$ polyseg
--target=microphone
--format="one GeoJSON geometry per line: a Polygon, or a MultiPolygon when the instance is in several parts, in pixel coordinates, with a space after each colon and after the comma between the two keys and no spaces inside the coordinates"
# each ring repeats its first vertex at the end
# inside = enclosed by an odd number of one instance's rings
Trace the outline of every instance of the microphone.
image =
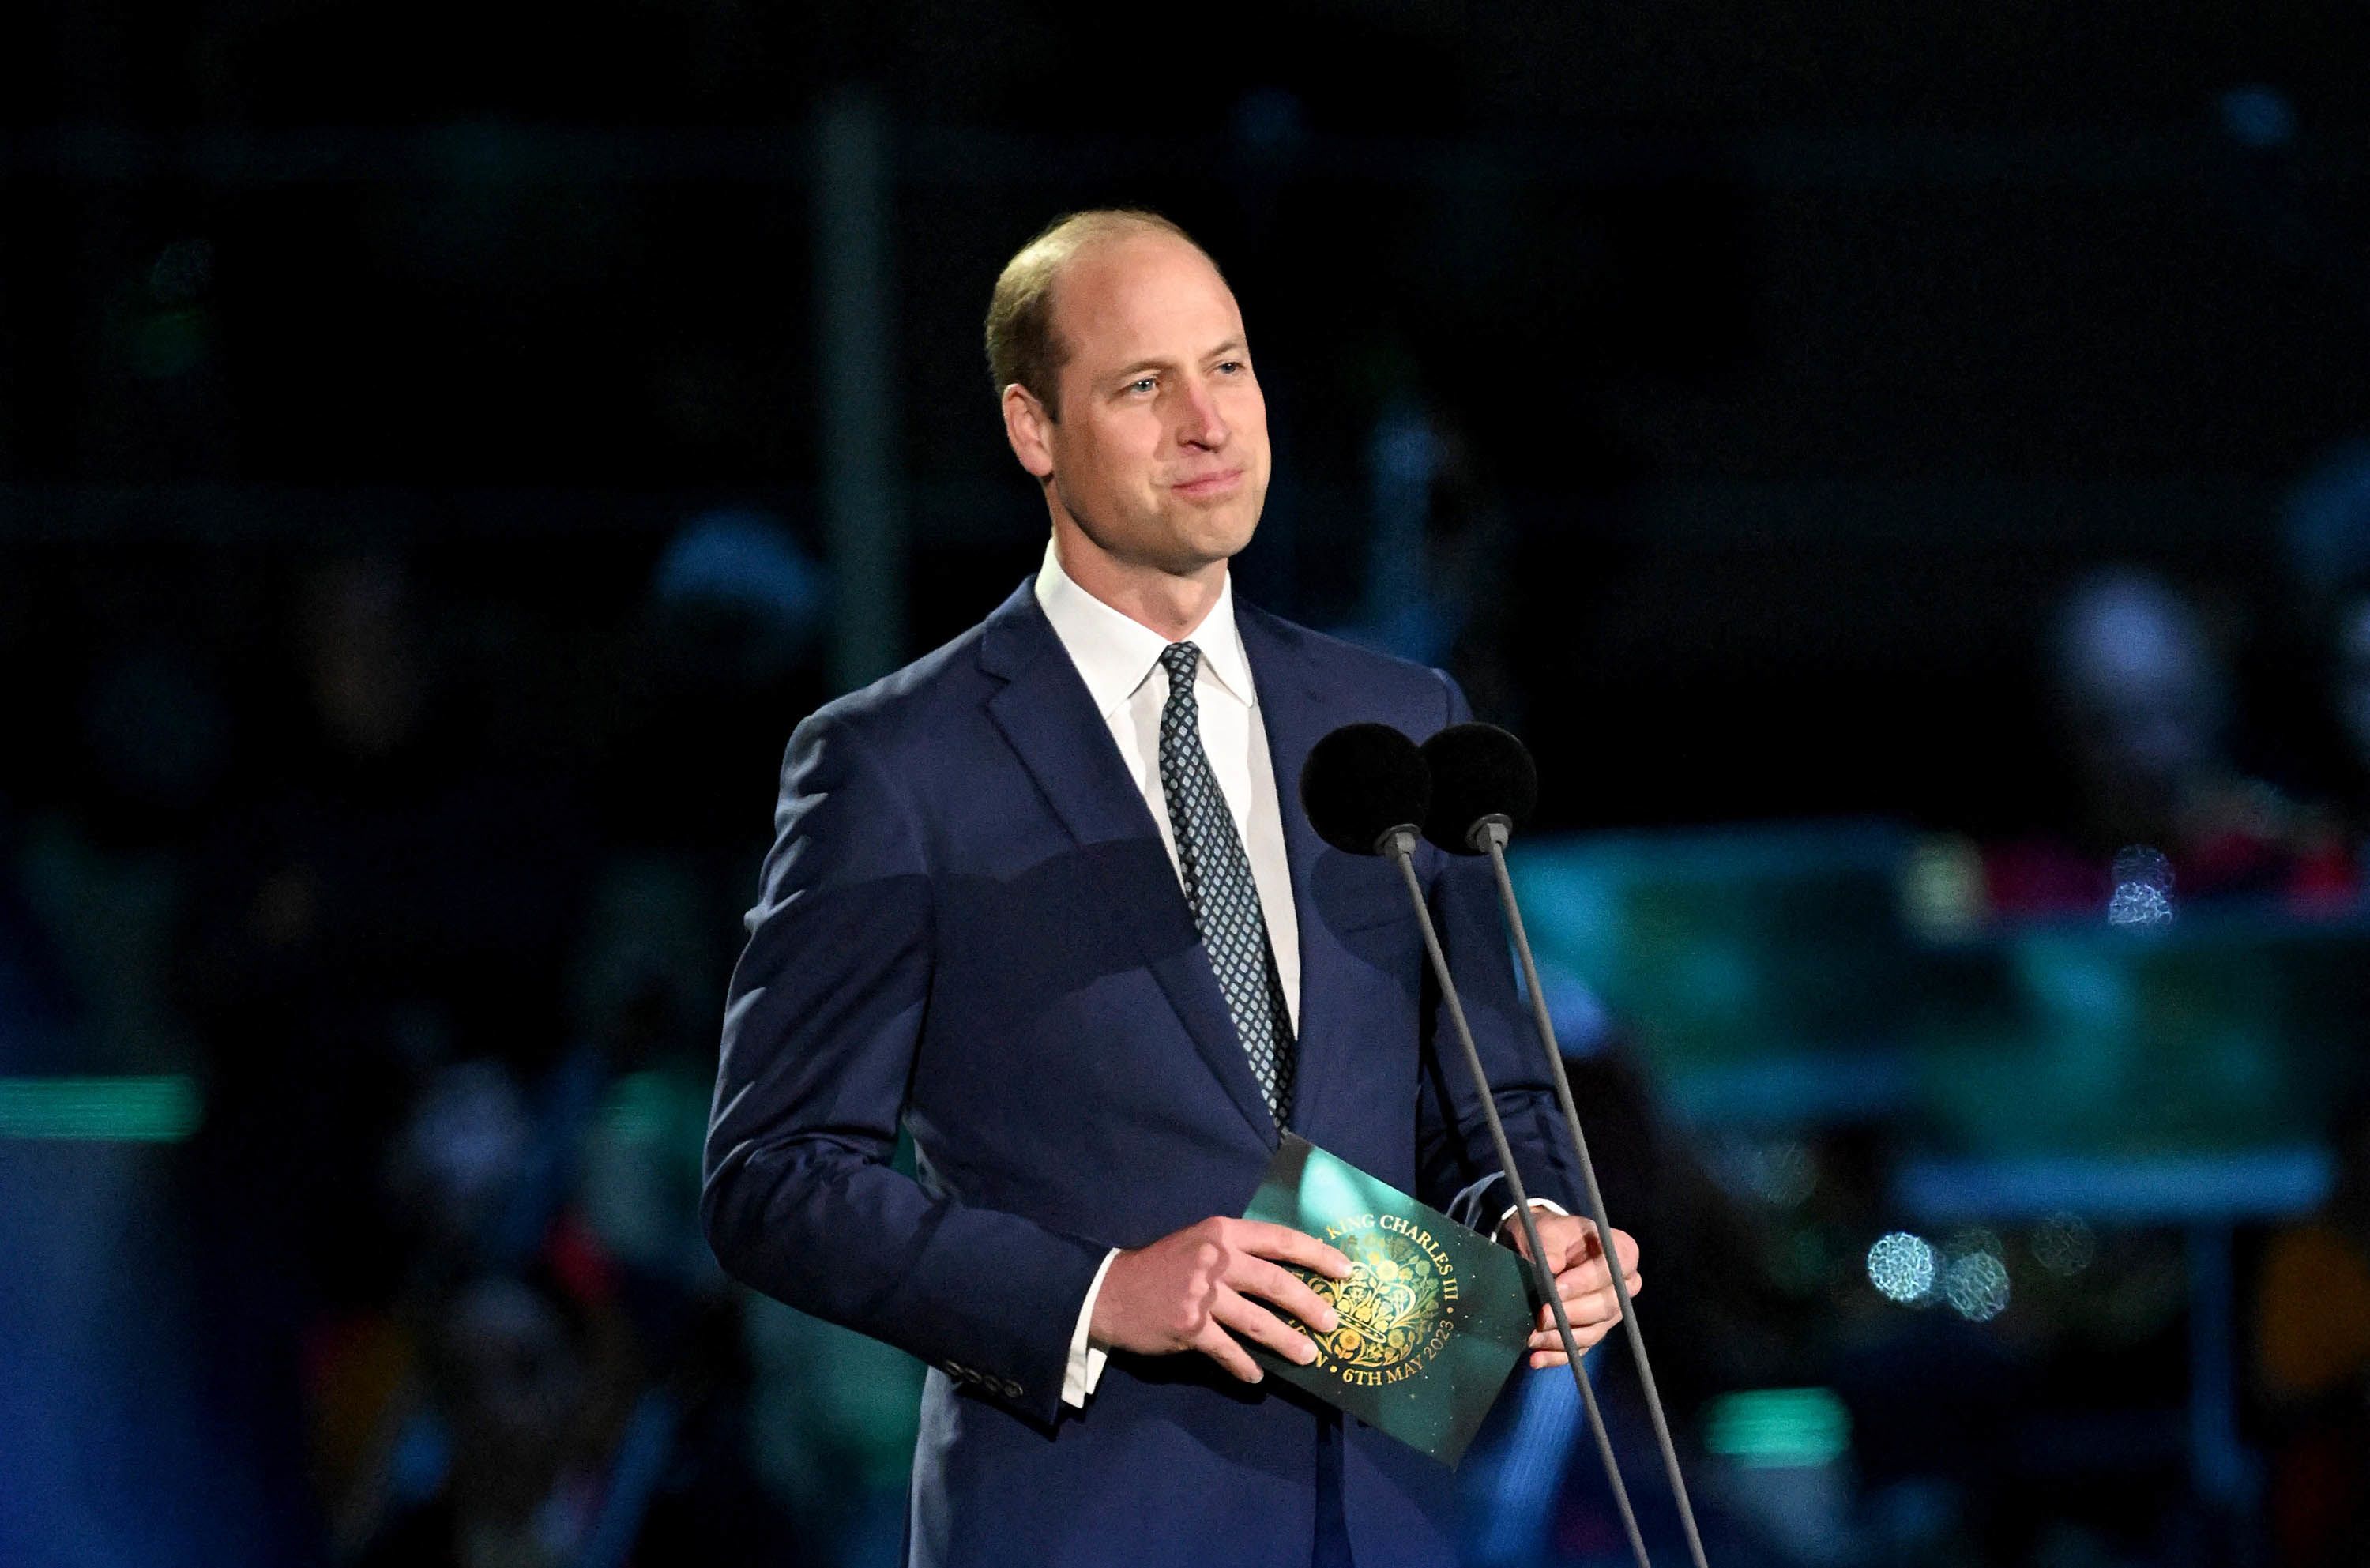
{"type": "Polygon", "coordinates": [[[1616,1263],[1610,1270],[1622,1320],[1695,1567],[1706,1568],[1704,1552],[1633,1303],[1616,1261],[1611,1226],[1582,1127],[1502,851],[1515,830],[1526,823],[1538,799],[1537,769],[1526,745],[1507,731],[1484,722],[1466,722],[1439,731],[1420,748],[1432,785],[1423,831],[1430,842],[1456,855],[1488,855],[1529,995],[1535,1029],[1542,1044],[1605,1257],[1616,1263]]]}
{"type": "Polygon", "coordinates": [[[1325,842],[1353,856],[1383,856],[1410,853],[1432,809],[1432,785],[1429,767],[1415,743],[1387,724],[1364,722],[1341,726],[1328,733],[1313,747],[1300,776],[1300,798],[1312,826],[1325,842]],[[1406,841],[1395,850],[1391,846],[1402,834],[1406,841]]]}
{"type": "MultiPolygon", "coordinates": [[[[1300,793],[1304,811],[1321,839],[1347,854],[1383,857],[1396,862],[1408,891],[1441,996],[1464,1054],[1523,1232],[1534,1277],[1547,1302],[1639,1568],[1651,1568],[1603,1420],[1551,1269],[1547,1267],[1533,1214],[1491,1090],[1412,862],[1420,831],[1435,810],[1434,780],[1423,755],[1411,740],[1389,725],[1368,722],[1340,727],[1317,741],[1301,772],[1300,793]]],[[[1620,1274],[1618,1255],[1607,1251],[1612,1274],[1620,1274]]]]}
{"type": "Polygon", "coordinates": [[[1536,767],[1526,746],[1508,731],[1483,722],[1466,722],[1439,731],[1419,749],[1432,778],[1431,804],[1423,826],[1425,836],[1439,847],[1460,855],[1481,855],[1492,839],[1501,848],[1528,819],[1538,799],[1536,767]]]}

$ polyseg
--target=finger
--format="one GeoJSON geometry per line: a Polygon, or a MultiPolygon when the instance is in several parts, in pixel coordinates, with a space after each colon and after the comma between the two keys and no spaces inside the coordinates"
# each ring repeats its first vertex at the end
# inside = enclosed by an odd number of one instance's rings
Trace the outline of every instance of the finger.
{"type": "MultiPolygon", "coordinates": [[[[1609,1288],[1562,1296],[1561,1299],[1566,1316],[1575,1322],[1610,1320],[1617,1318],[1620,1308],[1619,1298],[1609,1288]]],[[[1551,1324],[1553,1317],[1552,1309],[1543,1307],[1536,1317],[1542,1324],[1551,1324]]]]}
{"type": "MultiPolygon", "coordinates": [[[[1604,1255],[1602,1236],[1593,1221],[1575,1217],[1570,1221],[1578,1230],[1568,1262],[1576,1265],[1584,1259],[1601,1262],[1604,1255]]],[[[1612,1231],[1616,1250],[1627,1269],[1633,1271],[1639,1266],[1639,1248],[1636,1239],[1616,1227],[1612,1231]]]]}
{"type": "MultiPolygon", "coordinates": [[[[1559,1366],[1568,1364],[1559,1335],[1551,1332],[1544,1336],[1534,1335],[1526,1346],[1527,1363],[1534,1366],[1559,1366]]],[[[1612,1326],[1609,1322],[1585,1328],[1575,1322],[1572,1327],[1572,1338],[1583,1354],[1594,1348],[1607,1336],[1612,1326]]]]}
{"type": "Polygon", "coordinates": [[[1558,1293],[1567,1299],[1584,1292],[1610,1288],[1610,1271],[1600,1257],[1590,1260],[1564,1269],[1557,1275],[1558,1293]]]}
{"type": "Polygon", "coordinates": [[[1291,1327],[1261,1305],[1230,1290],[1222,1294],[1212,1305],[1211,1316],[1219,1323],[1297,1364],[1307,1365],[1317,1357],[1317,1347],[1311,1338],[1291,1327]]]}
{"type": "MultiPolygon", "coordinates": [[[[1565,1316],[1576,1332],[1584,1327],[1602,1328],[1618,1320],[1621,1315],[1620,1303],[1609,1289],[1564,1299],[1565,1316]]],[[[1532,1336],[1534,1342],[1554,1342],[1556,1332],[1551,1310],[1543,1307],[1537,1316],[1532,1336]]]]}
{"type": "MultiPolygon", "coordinates": [[[[1621,1299],[1611,1291],[1574,1291],[1559,1298],[1564,1304],[1564,1316],[1574,1321],[1611,1321],[1621,1316],[1621,1299]]],[[[1534,1316],[1541,1327],[1555,1322],[1555,1309],[1541,1307],[1534,1316]]]]}
{"type": "MultiPolygon", "coordinates": [[[[1560,1342],[1553,1348],[1531,1347],[1526,1357],[1527,1365],[1536,1369],[1569,1366],[1570,1359],[1560,1347],[1560,1342]]],[[[1593,1349],[1601,1341],[1602,1334],[1583,1334],[1575,1330],[1574,1339],[1583,1355],[1593,1349]]]]}
{"type": "Polygon", "coordinates": [[[1260,1259],[1247,1257],[1239,1260],[1225,1282],[1242,1295],[1256,1297],[1281,1308],[1319,1332],[1329,1332],[1339,1324],[1335,1309],[1300,1276],[1279,1265],[1260,1259]]]}
{"type": "MultiPolygon", "coordinates": [[[[1609,1279],[1599,1268],[1593,1272],[1589,1269],[1578,1269],[1568,1271],[1558,1278],[1558,1294],[1559,1298],[1569,1301],[1594,1294],[1613,1294],[1609,1279]]],[[[1623,1284],[1628,1294],[1634,1297],[1642,1291],[1642,1274],[1633,1272],[1625,1277],[1623,1284]]]]}
{"type": "Polygon", "coordinates": [[[1298,1264],[1337,1279],[1347,1278],[1352,1271],[1349,1258],[1340,1251],[1310,1235],[1272,1222],[1234,1221],[1228,1239],[1237,1250],[1258,1257],[1298,1264]]]}
{"type": "MultiPolygon", "coordinates": [[[[1601,1339],[1619,1320],[1617,1317],[1581,1317],[1577,1311],[1565,1320],[1571,1324],[1571,1338],[1588,1338],[1590,1332],[1601,1339]]],[[[1547,1329],[1531,1329],[1530,1350],[1562,1350],[1565,1337],[1547,1325],[1547,1329]]]]}
{"type": "MultiPolygon", "coordinates": [[[[1575,1317],[1570,1321],[1573,1336],[1584,1349],[1601,1341],[1612,1329],[1616,1320],[1599,1320],[1584,1322],[1575,1317]]],[[[1534,1351],[1560,1351],[1562,1343],[1560,1333],[1551,1328],[1531,1333],[1526,1340],[1526,1349],[1534,1351]]]]}
{"type": "MultiPolygon", "coordinates": [[[[1530,1216],[1536,1228],[1542,1252],[1551,1268],[1560,1269],[1578,1259],[1583,1245],[1581,1224],[1570,1217],[1534,1207],[1530,1216]]],[[[1504,1224],[1516,1251],[1527,1260],[1532,1256],[1520,1215],[1512,1215],[1504,1224]]]]}
{"type": "MultiPolygon", "coordinates": [[[[1609,1273],[1602,1260],[1596,1260],[1564,1271],[1557,1276],[1558,1294],[1567,1301],[1578,1296],[1597,1291],[1610,1291],[1611,1286],[1609,1273]]],[[[1638,1294],[1641,1276],[1638,1271],[1632,1270],[1627,1275],[1624,1282],[1632,1296],[1638,1294]]]]}
{"type": "Polygon", "coordinates": [[[1206,1355],[1237,1378],[1248,1384],[1255,1384],[1263,1380],[1264,1372],[1238,1342],[1215,1321],[1214,1315],[1191,1343],[1191,1347],[1206,1355]]]}

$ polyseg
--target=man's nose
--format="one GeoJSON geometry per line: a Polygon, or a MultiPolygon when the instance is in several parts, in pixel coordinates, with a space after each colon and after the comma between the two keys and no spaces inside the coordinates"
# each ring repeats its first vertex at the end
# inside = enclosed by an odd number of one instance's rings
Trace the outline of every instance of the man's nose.
{"type": "Polygon", "coordinates": [[[1230,437],[1231,432],[1219,409],[1211,386],[1205,378],[1190,378],[1184,384],[1178,434],[1180,443],[1215,449],[1224,445],[1230,437]]]}

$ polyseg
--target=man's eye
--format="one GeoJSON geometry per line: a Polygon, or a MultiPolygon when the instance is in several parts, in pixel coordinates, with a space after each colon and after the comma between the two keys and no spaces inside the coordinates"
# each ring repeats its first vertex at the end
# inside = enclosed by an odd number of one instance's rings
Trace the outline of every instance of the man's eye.
{"type": "Polygon", "coordinates": [[[1127,389],[1132,392],[1143,391],[1147,392],[1156,388],[1156,385],[1155,378],[1143,377],[1130,383],[1127,389]]]}
{"type": "Polygon", "coordinates": [[[1220,363],[1217,368],[1221,371],[1230,375],[1238,374],[1247,367],[1240,361],[1229,360],[1220,363]]]}

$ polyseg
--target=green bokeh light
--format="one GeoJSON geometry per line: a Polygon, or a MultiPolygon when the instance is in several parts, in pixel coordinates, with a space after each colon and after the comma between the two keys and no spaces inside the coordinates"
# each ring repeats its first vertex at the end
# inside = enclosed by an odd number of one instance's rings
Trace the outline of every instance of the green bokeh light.
{"type": "Polygon", "coordinates": [[[1849,1415],[1834,1390],[1823,1388],[1743,1390],[1712,1400],[1707,1410],[1705,1442],[1709,1451],[1751,1468],[1810,1467],[1826,1464],[1841,1457],[1849,1447],[1849,1415]]]}
{"type": "Polygon", "coordinates": [[[188,1137],[201,1121],[201,1101],[195,1083],[186,1076],[79,1078],[0,1078],[0,1138],[124,1142],[174,1142],[188,1137]]]}

